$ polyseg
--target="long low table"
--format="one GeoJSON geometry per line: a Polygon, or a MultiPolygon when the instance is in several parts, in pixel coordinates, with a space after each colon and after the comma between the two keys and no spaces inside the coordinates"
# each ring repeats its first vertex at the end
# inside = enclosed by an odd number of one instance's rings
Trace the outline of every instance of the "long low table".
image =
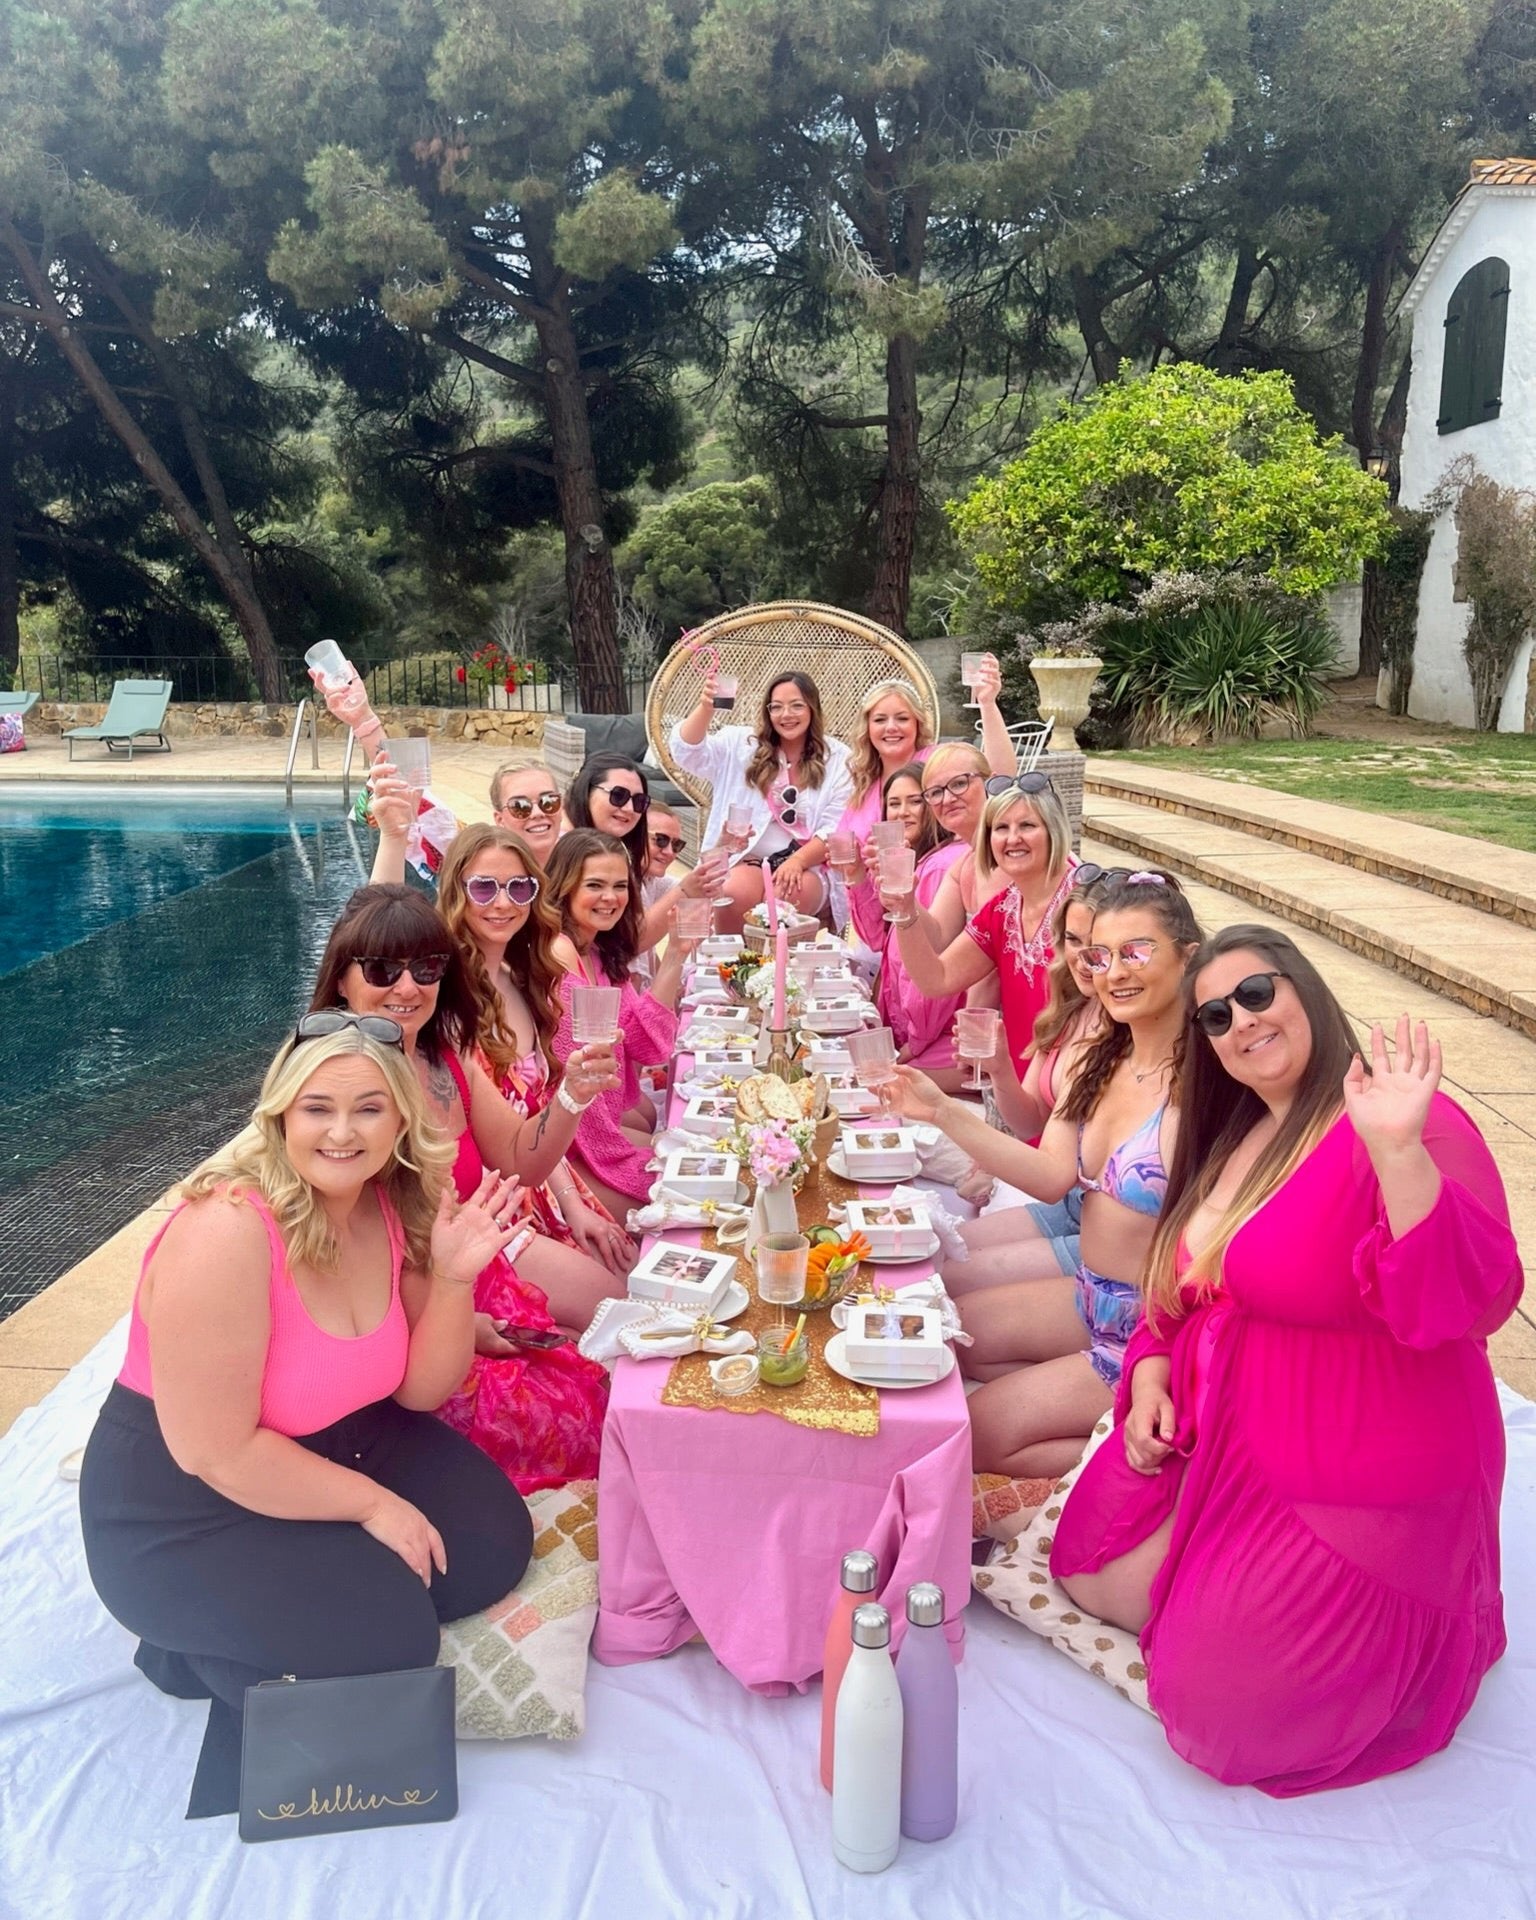
{"type": "MultiPolygon", "coordinates": [[[[661,1403],[671,1362],[620,1359],[615,1367],[602,1447],[599,1490],[602,1542],[594,1654],[607,1665],[621,1665],[665,1656],[700,1633],[725,1668],[753,1691],[774,1694],[803,1688],[818,1673],[842,1555],[855,1547],[873,1551],[881,1567],[878,1597],[890,1610],[898,1640],[907,1586],[934,1579],[946,1592],[946,1630],[957,1660],[963,1648],[963,1612],[970,1590],[971,1439],[959,1371],[928,1387],[881,1392],[879,1434],[858,1436],[797,1426],[773,1414],[690,1408],[661,1403]]],[[[927,1263],[879,1269],[898,1285],[923,1278],[934,1269],[927,1263]]],[[[665,1238],[695,1245],[700,1235],[677,1231],[665,1238]]],[[[860,1189],[879,1198],[888,1187],[860,1189]]]]}

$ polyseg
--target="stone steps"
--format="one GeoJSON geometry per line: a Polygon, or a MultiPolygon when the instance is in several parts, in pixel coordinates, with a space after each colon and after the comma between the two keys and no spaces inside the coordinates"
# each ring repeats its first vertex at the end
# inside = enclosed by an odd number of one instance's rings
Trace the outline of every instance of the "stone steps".
{"type": "Polygon", "coordinates": [[[1367,873],[1402,882],[1451,902],[1477,909],[1498,919],[1536,929],[1536,855],[1396,818],[1225,779],[1131,762],[1090,760],[1085,783],[1093,801],[1123,801],[1229,827],[1367,873]]]}
{"type": "Polygon", "coordinates": [[[1536,872],[1528,893],[1525,868],[1536,869],[1536,858],[1474,840],[1236,783],[1117,764],[1109,772],[1101,761],[1088,767],[1084,831],[1144,864],[1166,866],[1322,935],[1527,1036],[1536,1039],[1536,872]]]}

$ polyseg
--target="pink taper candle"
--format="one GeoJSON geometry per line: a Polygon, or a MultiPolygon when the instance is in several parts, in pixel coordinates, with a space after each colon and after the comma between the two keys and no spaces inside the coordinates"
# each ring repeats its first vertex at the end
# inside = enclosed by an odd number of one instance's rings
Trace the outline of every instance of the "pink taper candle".
{"type": "Polygon", "coordinates": [[[785,1027],[785,998],[788,961],[788,930],[780,926],[776,931],[774,943],[774,984],[772,1018],[772,1026],[775,1031],[783,1031],[785,1027]]]}
{"type": "Polygon", "coordinates": [[[761,870],[764,882],[764,900],[767,928],[771,937],[777,935],[779,924],[778,902],[774,886],[774,876],[765,862],[761,870]]]}

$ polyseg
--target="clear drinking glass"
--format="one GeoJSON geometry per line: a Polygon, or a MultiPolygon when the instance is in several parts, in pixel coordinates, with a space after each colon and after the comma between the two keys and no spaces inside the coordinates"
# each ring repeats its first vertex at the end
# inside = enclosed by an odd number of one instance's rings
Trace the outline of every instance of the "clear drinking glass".
{"type": "MultiPolygon", "coordinates": [[[[753,815],[750,806],[739,804],[728,807],[716,850],[724,852],[731,865],[748,849],[752,836],[753,815]]],[[[730,895],[720,895],[712,903],[717,907],[725,908],[734,905],[730,895]]]]}
{"type": "Polygon", "coordinates": [[[419,796],[424,793],[430,778],[430,741],[427,737],[408,736],[388,740],[385,748],[400,778],[419,796]]]}
{"type": "Polygon", "coordinates": [[[709,937],[713,925],[714,905],[708,898],[684,898],[678,904],[675,927],[678,938],[685,943],[695,944],[709,937]]]}
{"type": "MultiPolygon", "coordinates": [[[[880,849],[878,874],[881,890],[905,897],[912,893],[915,883],[916,853],[909,846],[880,849]]],[[[888,907],[883,916],[886,923],[893,923],[899,916],[888,907]]]]}
{"type": "Polygon", "coordinates": [[[332,689],[342,686],[351,676],[350,664],[340,646],[332,638],[321,641],[307,651],[304,657],[307,666],[320,673],[327,687],[332,689]]]}
{"type": "Polygon", "coordinates": [[[880,1119],[891,1119],[890,1094],[897,1081],[895,1039],[890,1029],[884,1027],[851,1034],[847,1037],[847,1047],[856,1081],[876,1096],[880,1119]]]}
{"type": "Polygon", "coordinates": [[[854,875],[859,864],[859,851],[856,837],[852,832],[834,831],[828,837],[828,859],[832,866],[846,882],[854,875]]]}
{"type": "Polygon", "coordinates": [[[733,676],[717,675],[715,681],[715,689],[712,702],[713,709],[717,711],[731,711],[735,706],[739,691],[739,679],[733,676]]]}
{"type": "Polygon", "coordinates": [[[971,1090],[984,1091],[986,1084],[981,1068],[982,1061],[991,1058],[996,1051],[1001,1017],[998,1010],[990,1008],[966,1008],[957,1010],[955,1017],[956,1050],[959,1058],[973,1062],[972,1079],[968,1084],[971,1090]]]}
{"type": "Polygon", "coordinates": [[[906,829],[902,821],[881,821],[874,823],[870,830],[869,839],[877,854],[904,846],[906,842],[906,829]]]}
{"type": "Polygon", "coordinates": [[[621,990],[617,987],[578,986],[572,987],[571,1002],[573,1038],[578,1045],[611,1045],[617,1040],[621,990]]]}
{"type": "Polygon", "coordinates": [[[806,1236],[798,1234],[770,1234],[758,1239],[755,1254],[759,1297],[764,1303],[778,1307],[778,1325],[785,1325],[784,1307],[800,1302],[805,1293],[810,1243],[806,1236]]]}
{"type": "MultiPolygon", "coordinates": [[[[969,691],[983,675],[986,655],[979,652],[962,652],[960,659],[960,678],[963,686],[969,691]]],[[[967,709],[979,709],[980,702],[973,699],[966,702],[967,709]]]]}

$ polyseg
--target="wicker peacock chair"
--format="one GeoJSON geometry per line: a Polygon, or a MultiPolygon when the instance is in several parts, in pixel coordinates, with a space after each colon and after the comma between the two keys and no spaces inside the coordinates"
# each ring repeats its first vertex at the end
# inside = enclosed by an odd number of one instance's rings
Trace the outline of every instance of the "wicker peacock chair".
{"type": "Polygon", "coordinates": [[[716,648],[722,672],[737,676],[741,684],[736,706],[722,721],[753,726],[767,687],[790,670],[808,673],[820,691],[828,735],[854,745],[867,689],[884,678],[904,678],[916,689],[931,730],[936,729],[940,705],[934,680],[917,653],[894,632],[863,616],[808,601],[781,601],[753,606],[720,615],[674,646],[653,678],[646,709],[646,722],[653,755],[677,783],[707,809],[710,795],[709,783],[678,767],[668,747],[671,728],[697,704],[700,678],[699,649],[716,648]]]}

